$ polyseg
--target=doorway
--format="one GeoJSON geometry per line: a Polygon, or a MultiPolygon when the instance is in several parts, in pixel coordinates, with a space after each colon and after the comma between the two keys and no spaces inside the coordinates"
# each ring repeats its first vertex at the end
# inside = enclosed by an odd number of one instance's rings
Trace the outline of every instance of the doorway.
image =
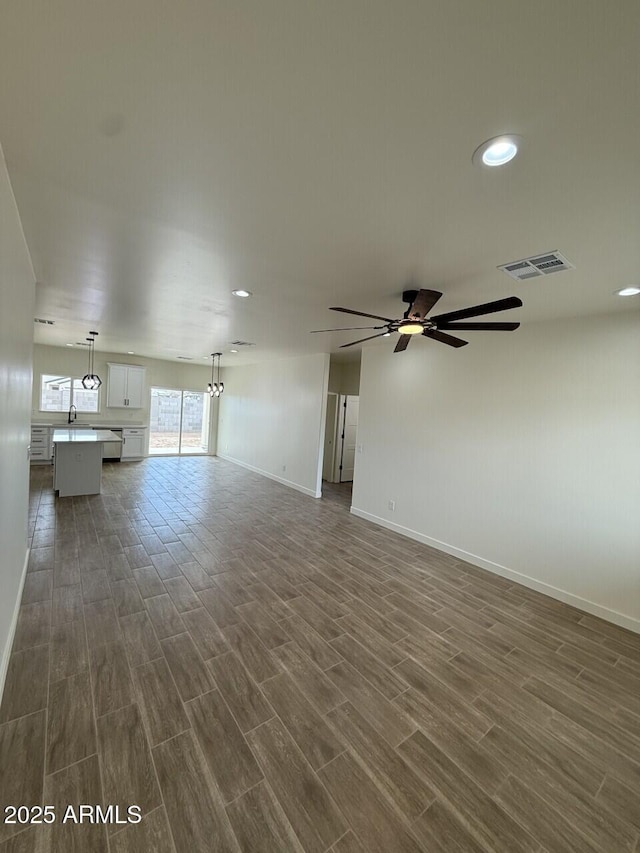
{"type": "Polygon", "coordinates": [[[349,483],[353,481],[355,464],[356,444],[359,410],[359,397],[355,395],[340,395],[333,393],[329,393],[327,399],[327,410],[325,428],[323,467],[323,480],[332,483],[349,483]]]}
{"type": "Polygon", "coordinates": [[[207,454],[209,446],[210,398],[206,392],[152,387],[151,394],[149,438],[149,455],[192,455],[207,454]]]}

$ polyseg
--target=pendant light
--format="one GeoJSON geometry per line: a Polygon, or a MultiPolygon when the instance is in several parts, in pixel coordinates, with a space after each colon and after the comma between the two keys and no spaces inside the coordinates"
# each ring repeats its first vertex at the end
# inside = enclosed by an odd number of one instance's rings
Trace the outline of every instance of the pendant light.
{"type": "Polygon", "coordinates": [[[212,363],[211,380],[208,384],[208,392],[211,397],[220,397],[224,390],[224,383],[220,379],[220,360],[222,353],[211,353],[212,363]],[[216,367],[216,358],[218,359],[217,364],[217,382],[215,373],[216,367]]]}
{"type": "Polygon", "coordinates": [[[85,338],[89,343],[89,348],[88,371],[82,379],[82,386],[87,390],[98,390],[102,383],[102,381],[98,375],[94,373],[94,355],[95,339],[99,333],[95,331],[90,331],[89,333],[90,337],[85,338]]]}

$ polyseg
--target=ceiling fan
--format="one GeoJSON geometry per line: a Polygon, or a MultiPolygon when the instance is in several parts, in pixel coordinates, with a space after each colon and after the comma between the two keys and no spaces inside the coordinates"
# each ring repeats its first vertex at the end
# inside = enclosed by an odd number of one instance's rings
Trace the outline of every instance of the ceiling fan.
{"type": "Polygon", "coordinates": [[[399,352],[406,349],[412,336],[419,334],[456,348],[464,346],[469,342],[445,332],[452,331],[513,331],[519,327],[519,322],[458,322],[471,318],[519,307],[524,303],[517,297],[510,297],[431,317],[426,317],[443,294],[434,290],[421,289],[403,291],[402,300],[410,305],[401,319],[393,319],[340,307],[331,307],[330,310],[384,321],[384,325],[365,327],[350,327],[338,329],[315,330],[311,333],[340,331],[362,329],[383,330],[376,334],[342,345],[341,348],[352,346],[382,336],[387,336],[396,331],[400,335],[393,352],[399,352]]]}

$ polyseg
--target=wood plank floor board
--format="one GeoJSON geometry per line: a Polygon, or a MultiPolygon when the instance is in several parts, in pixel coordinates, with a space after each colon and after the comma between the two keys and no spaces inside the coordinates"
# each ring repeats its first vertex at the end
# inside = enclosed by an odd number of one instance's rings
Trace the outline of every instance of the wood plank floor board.
{"type": "Polygon", "coordinates": [[[213,619],[219,629],[241,622],[242,618],[222,591],[216,588],[202,590],[198,593],[198,597],[213,619]]]}
{"type": "Polygon", "coordinates": [[[223,807],[207,771],[204,759],[196,746],[192,732],[187,731],[155,747],[153,751],[153,757],[176,851],[200,851],[211,850],[217,853],[238,853],[239,848],[223,807]]]}
{"type": "Polygon", "coordinates": [[[185,632],[185,628],[184,623],[175,607],[168,593],[145,599],[145,605],[151,621],[157,635],[160,640],[185,632]]]}
{"type": "Polygon", "coordinates": [[[109,840],[111,853],[176,853],[172,840],[165,810],[162,806],[145,815],[139,824],[133,824],[115,833],[109,840]]]}
{"type": "Polygon", "coordinates": [[[166,661],[162,658],[139,665],[133,671],[133,679],[138,703],[146,728],[150,744],[154,746],[188,729],[190,724],[166,661]]]}
{"type": "Polygon", "coordinates": [[[498,853],[514,853],[522,851],[537,853],[540,845],[534,838],[504,811],[469,777],[458,770],[456,765],[422,732],[418,731],[400,745],[399,751],[440,793],[453,807],[458,815],[470,827],[472,831],[489,849],[498,853]]]}
{"type": "Polygon", "coordinates": [[[163,651],[181,697],[185,702],[211,690],[214,686],[213,679],[209,670],[199,654],[189,634],[186,632],[160,641],[163,651]]]}
{"type": "MultiPolygon", "coordinates": [[[[0,726],[0,766],[3,771],[0,775],[0,803],[3,809],[8,805],[40,805],[42,801],[46,724],[47,711],[43,710],[8,722],[0,726]]],[[[16,834],[24,827],[18,825],[8,825],[4,820],[0,824],[0,842],[16,834]]]]}
{"type": "Polygon", "coordinates": [[[552,808],[558,808],[565,818],[583,834],[597,849],[631,851],[636,839],[635,831],[616,819],[612,813],[564,776],[539,759],[536,753],[529,751],[514,737],[498,726],[494,726],[482,741],[486,749],[497,750],[513,775],[529,787],[552,808]]]}
{"type": "Polygon", "coordinates": [[[134,667],[145,662],[162,656],[162,651],[146,609],[120,618],[119,622],[121,631],[131,666],[134,667]]]}
{"type": "Polygon", "coordinates": [[[241,730],[245,733],[271,718],[274,713],[258,686],[234,652],[228,653],[212,659],[208,661],[208,665],[213,673],[217,686],[235,718],[241,730]]]}
{"type": "Polygon", "coordinates": [[[358,837],[362,840],[366,850],[372,853],[420,853],[421,847],[409,827],[391,806],[351,755],[343,753],[323,768],[318,774],[358,837]]]}
{"type": "Polygon", "coordinates": [[[47,729],[47,754],[46,767],[47,773],[52,773],[91,755],[96,752],[96,740],[89,673],[83,672],[50,684],[47,729]]]}
{"type": "Polygon", "coordinates": [[[297,615],[293,614],[282,622],[285,629],[292,639],[300,648],[320,669],[325,670],[342,660],[341,656],[306,622],[297,615]]]}
{"type": "Polygon", "coordinates": [[[234,651],[255,680],[260,683],[281,673],[281,668],[278,664],[276,659],[263,644],[257,635],[248,624],[242,623],[235,625],[231,625],[223,629],[222,633],[227,644],[234,651]]]}
{"type": "Polygon", "coordinates": [[[423,695],[412,689],[400,697],[395,702],[446,755],[452,761],[485,791],[491,795],[509,774],[509,769],[496,753],[488,750],[471,735],[452,720],[447,713],[436,704],[430,703],[423,695]]]}
{"type": "Polygon", "coordinates": [[[68,621],[74,621],[83,617],[83,606],[81,585],[79,581],[76,584],[53,589],[51,611],[51,620],[53,625],[58,625],[68,621]]]}
{"type": "Polygon", "coordinates": [[[48,643],[50,638],[51,610],[51,601],[44,601],[31,604],[21,605],[19,611],[12,649],[13,653],[34,646],[48,643]]]}
{"type": "Polygon", "coordinates": [[[452,810],[440,800],[436,800],[412,825],[413,830],[421,843],[424,850],[430,853],[485,853],[488,849],[479,843],[452,810]]]}
{"type": "Polygon", "coordinates": [[[210,692],[196,698],[186,704],[188,716],[204,757],[215,780],[225,803],[229,803],[262,780],[263,775],[244,737],[219,691],[215,689],[210,692]]]}
{"type": "Polygon", "coordinates": [[[110,583],[116,609],[117,616],[124,616],[144,610],[144,604],[139,592],[138,587],[134,580],[127,578],[110,583]]]}
{"type": "Polygon", "coordinates": [[[296,683],[298,687],[311,703],[323,714],[345,701],[345,696],[336,686],[332,679],[314,663],[312,659],[305,654],[297,643],[290,642],[273,650],[273,654],[296,683]]]}
{"type": "Polygon", "coordinates": [[[336,687],[351,703],[373,727],[391,746],[396,746],[416,729],[415,723],[395,704],[389,701],[348,663],[344,662],[336,665],[326,672],[336,687]]]}
{"type": "Polygon", "coordinates": [[[197,592],[210,588],[214,586],[212,579],[197,562],[193,561],[179,562],[180,571],[190,584],[193,590],[197,592]]]}
{"type": "Polygon", "coordinates": [[[206,609],[202,607],[186,612],[182,614],[183,622],[201,656],[205,661],[229,651],[229,647],[222,633],[206,609]]]}
{"type": "Polygon", "coordinates": [[[278,802],[265,782],[260,782],[227,806],[227,812],[242,853],[285,853],[303,853],[305,852],[278,802]]]}
{"type": "Polygon", "coordinates": [[[133,700],[133,690],[128,660],[123,641],[98,646],[91,651],[91,676],[96,718],[131,704],[133,700]]]}
{"type": "Polygon", "coordinates": [[[41,601],[48,601],[51,599],[53,584],[53,569],[30,572],[26,573],[21,602],[26,605],[35,603],[41,601]]]}
{"type": "Polygon", "coordinates": [[[331,641],[332,647],[381,693],[388,699],[392,699],[409,688],[409,683],[395,670],[389,667],[348,634],[346,634],[331,641]]]}
{"type": "Polygon", "coordinates": [[[164,585],[174,604],[179,613],[182,613],[199,608],[203,605],[188,581],[183,575],[173,578],[165,579],[164,585]]]}
{"type": "Polygon", "coordinates": [[[434,801],[435,795],[426,782],[417,775],[397,752],[378,733],[350,703],[347,702],[327,714],[327,719],[340,735],[349,748],[390,801],[410,820],[415,819],[434,801]]]}
{"type": "Polygon", "coordinates": [[[41,645],[14,652],[10,657],[2,697],[2,704],[0,708],[0,724],[35,712],[47,707],[48,695],[47,687],[49,678],[49,645],[41,645]]]}
{"type": "MultiPolygon", "coordinates": [[[[97,722],[99,751],[104,789],[104,796],[107,803],[120,806],[121,811],[125,813],[128,806],[132,804],[138,805],[144,815],[161,804],[161,797],[141,716],[137,704],[132,704],[98,718],[97,722]]],[[[119,826],[110,823],[108,830],[109,834],[113,833],[119,826]]]]}
{"type": "Polygon", "coordinates": [[[84,605],[85,624],[89,649],[94,648],[105,643],[116,642],[120,637],[120,628],[112,599],[109,598],[84,605]]]}
{"type": "Polygon", "coordinates": [[[262,689],[265,696],[312,767],[316,770],[345,750],[345,743],[337,737],[318,712],[305,697],[288,673],[282,673],[262,684],[262,689]]]}
{"type": "Polygon", "coordinates": [[[53,625],[51,633],[51,656],[50,681],[56,681],[74,675],[88,668],[89,661],[84,619],[80,619],[70,622],[65,622],[59,625],[53,625]]]}
{"type": "Polygon", "coordinates": [[[337,807],[311,768],[280,720],[276,717],[264,723],[247,734],[248,741],[283,810],[306,851],[310,853],[320,853],[340,838],[348,828],[341,816],[337,807]]]}
{"type": "Polygon", "coordinates": [[[106,806],[103,796],[98,758],[96,754],[44,778],[45,779],[44,802],[54,806],[57,819],[55,823],[45,828],[46,850],[52,853],[67,853],[67,851],[87,851],[87,853],[108,853],[107,831],[104,824],[63,822],[66,809],[71,804],[77,814],[79,804],[88,804],[106,806]]]}

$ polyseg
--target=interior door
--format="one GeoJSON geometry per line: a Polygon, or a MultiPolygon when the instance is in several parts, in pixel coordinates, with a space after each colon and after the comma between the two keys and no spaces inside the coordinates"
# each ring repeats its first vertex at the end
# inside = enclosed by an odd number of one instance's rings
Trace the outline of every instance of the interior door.
{"type": "Polygon", "coordinates": [[[349,395],[343,398],[343,415],[342,446],[342,459],[340,469],[340,482],[346,482],[353,481],[355,462],[356,445],[359,409],[359,397],[349,395]]]}
{"type": "Polygon", "coordinates": [[[334,393],[329,393],[327,397],[327,404],[325,430],[323,464],[323,469],[322,478],[330,482],[334,481],[333,475],[335,462],[337,429],[338,399],[338,395],[334,393]]]}

